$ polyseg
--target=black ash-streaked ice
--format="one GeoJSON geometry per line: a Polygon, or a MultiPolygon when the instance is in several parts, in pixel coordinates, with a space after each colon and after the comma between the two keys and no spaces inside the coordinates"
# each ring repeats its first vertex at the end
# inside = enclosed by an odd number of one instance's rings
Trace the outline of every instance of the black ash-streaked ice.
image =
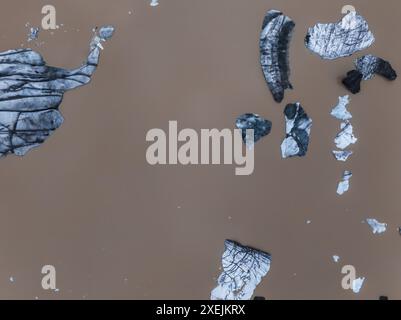
{"type": "Polygon", "coordinates": [[[354,94],[360,93],[361,88],[361,84],[362,80],[369,80],[373,78],[376,74],[381,76],[390,81],[393,81],[397,79],[397,73],[389,62],[379,57],[371,55],[365,55],[355,60],[355,69],[348,72],[346,77],[342,81],[344,85],[348,90],[354,94]]]}
{"type": "Polygon", "coordinates": [[[272,94],[275,101],[280,103],[284,97],[284,93],[286,89],[293,89],[289,79],[290,75],[289,47],[295,23],[281,12],[276,10],[269,10],[264,19],[260,36],[260,60],[265,79],[272,94]]]}

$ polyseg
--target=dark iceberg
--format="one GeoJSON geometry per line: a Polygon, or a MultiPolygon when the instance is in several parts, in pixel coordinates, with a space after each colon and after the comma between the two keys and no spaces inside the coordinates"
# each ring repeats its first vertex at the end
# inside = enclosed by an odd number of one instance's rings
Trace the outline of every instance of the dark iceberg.
{"type": "Polygon", "coordinates": [[[248,113],[238,117],[236,121],[236,127],[241,130],[244,143],[249,147],[251,147],[259,140],[263,137],[268,135],[271,131],[272,125],[271,121],[264,119],[256,114],[248,113]],[[251,130],[250,129],[254,131],[254,135],[253,139],[247,135],[247,130],[251,130]]]}
{"type": "Polygon", "coordinates": [[[305,156],[308,150],[309,143],[312,124],[312,120],[305,112],[299,102],[294,104],[288,104],[285,109],[284,112],[286,123],[286,137],[281,145],[282,157],[285,158],[297,156],[301,157],[305,156]]]}
{"type": "Polygon", "coordinates": [[[267,83],[276,102],[281,102],[284,97],[284,90],[293,88],[289,80],[290,71],[289,60],[289,45],[295,24],[289,17],[283,15],[280,11],[275,10],[271,10],[267,12],[263,22],[260,38],[260,57],[262,69],[267,83]]]}
{"type": "Polygon", "coordinates": [[[305,44],[308,49],[317,54],[324,59],[335,59],[352,55],[354,53],[366,49],[374,43],[375,39],[365,19],[354,11],[352,11],[343,17],[343,19],[337,23],[321,24],[320,23],[309,29],[305,39],[305,44]]]}
{"type": "Polygon", "coordinates": [[[89,54],[86,62],[80,68],[69,70],[48,66],[40,54],[30,49],[11,50],[0,53],[0,156],[11,154],[22,156],[35,147],[43,143],[63,122],[63,118],[59,110],[65,92],[84,85],[90,82],[92,76],[98,65],[102,42],[111,37],[114,29],[110,27],[103,27],[94,36],[91,41],[89,54]]]}
{"type": "Polygon", "coordinates": [[[236,242],[229,240],[225,240],[225,250],[222,257],[222,264],[223,270],[217,281],[218,285],[211,293],[211,300],[250,300],[256,287],[261,281],[264,276],[269,272],[270,268],[271,258],[270,254],[261,251],[250,247],[243,246],[236,242]]]}
{"type": "Polygon", "coordinates": [[[368,80],[372,78],[377,74],[387,79],[388,80],[393,81],[397,79],[397,74],[389,62],[381,58],[371,55],[366,55],[356,60],[355,63],[356,70],[349,71],[343,81],[344,86],[351,92],[355,94],[360,92],[362,80],[368,80]]]}

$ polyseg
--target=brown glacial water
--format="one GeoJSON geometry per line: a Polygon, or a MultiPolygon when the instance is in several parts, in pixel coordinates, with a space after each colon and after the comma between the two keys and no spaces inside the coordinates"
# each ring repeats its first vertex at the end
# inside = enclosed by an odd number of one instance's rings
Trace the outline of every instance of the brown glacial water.
{"type": "MultiPolygon", "coordinates": [[[[381,294],[393,299],[401,299],[401,238],[397,230],[401,223],[401,81],[389,82],[379,77],[364,83],[360,94],[352,97],[349,107],[358,142],[353,148],[354,154],[345,164],[333,159],[334,138],[339,129],[339,122],[328,115],[340,96],[347,94],[340,78],[352,68],[353,57],[325,62],[307,50],[303,43],[307,28],[318,22],[335,22],[340,19],[342,5],[352,4],[367,20],[376,38],[375,44],[361,54],[373,53],[390,61],[396,70],[401,71],[401,44],[399,40],[401,4],[398,0],[376,1],[262,0],[160,0],[159,7],[151,7],[146,0],[52,0],[57,12],[57,23],[64,25],[52,35],[48,30],[40,33],[41,46],[36,48],[50,65],[69,68],[77,66],[86,58],[92,27],[107,24],[116,26],[115,36],[105,47],[98,69],[89,85],[67,93],[61,107],[65,122],[46,143],[23,158],[12,156],[0,160],[0,298],[101,299],[208,299],[218,276],[225,239],[232,239],[271,253],[272,268],[254,293],[272,299],[377,299],[381,294]],[[254,175],[235,177],[234,166],[150,166],[146,161],[146,132],[153,128],[168,129],[168,120],[177,120],[180,128],[233,128],[236,117],[247,112],[257,113],[273,122],[273,132],[256,144],[254,175]],[[296,27],[290,49],[293,91],[288,91],[282,104],[274,102],[264,80],[259,61],[258,39],[264,14],[270,9],[281,10],[295,21],[296,27]],[[283,110],[286,103],[300,101],[313,122],[310,150],[305,158],[281,160],[280,147],[284,134],[283,110]],[[341,288],[341,268],[345,265],[354,265],[358,275],[367,278],[359,296],[341,288]],[[41,267],[47,264],[56,266],[58,292],[46,292],[41,287],[41,267]],[[337,184],[344,170],[353,171],[350,191],[341,197],[336,195],[337,184]],[[388,231],[382,235],[374,235],[363,220],[371,217],[388,224],[388,231]],[[331,258],[335,253],[342,258],[337,265],[331,258]]],[[[50,1],[1,0],[1,51],[27,46],[25,24],[40,25],[42,7],[50,1]]]]}

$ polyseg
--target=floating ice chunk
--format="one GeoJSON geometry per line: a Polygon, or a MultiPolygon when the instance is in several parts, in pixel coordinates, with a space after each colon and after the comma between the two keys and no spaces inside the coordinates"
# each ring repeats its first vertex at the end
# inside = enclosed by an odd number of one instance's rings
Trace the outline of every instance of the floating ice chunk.
{"type": "Polygon", "coordinates": [[[267,136],[271,131],[272,125],[271,121],[265,119],[256,114],[248,113],[238,117],[236,121],[236,127],[241,130],[244,143],[246,144],[248,148],[253,148],[254,144],[255,143],[265,136],[267,136]],[[246,130],[253,130],[253,137],[249,137],[246,130]]]}
{"type": "Polygon", "coordinates": [[[151,0],[150,6],[154,6],[153,7],[160,5],[159,4],[158,0],[151,0]]]}
{"type": "Polygon", "coordinates": [[[217,281],[218,285],[211,293],[211,300],[250,300],[256,287],[261,281],[263,277],[267,274],[270,268],[271,256],[267,253],[248,247],[243,246],[240,244],[226,239],[225,244],[225,250],[222,257],[222,264],[223,270],[217,281]]]}
{"type": "Polygon", "coordinates": [[[346,162],[348,159],[353,153],[353,151],[348,151],[346,150],[342,151],[338,151],[334,150],[332,152],[335,158],[339,161],[346,162]]]}
{"type": "Polygon", "coordinates": [[[364,283],[365,279],[365,277],[361,278],[358,278],[352,281],[352,291],[357,294],[359,293],[364,283]]]}
{"type": "Polygon", "coordinates": [[[363,50],[369,47],[374,43],[375,39],[369,28],[368,24],[362,16],[353,11],[344,16],[342,20],[338,23],[318,24],[311,28],[309,30],[305,39],[305,44],[308,49],[317,54],[324,59],[334,59],[349,56],[358,51],[363,50]]]}
{"type": "Polygon", "coordinates": [[[332,257],[334,262],[337,263],[339,262],[340,258],[338,255],[333,255],[333,257],[332,257]]]}
{"type": "Polygon", "coordinates": [[[306,113],[298,101],[297,103],[293,104],[288,104],[285,109],[284,112],[286,124],[286,136],[281,146],[282,157],[287,158],[297,156],[301,157],[305,156],[308,150],[309,143],[312,124],[312,120],[306,113]]]}
{"type": "Polygon", "coordinates": [[[350,112],[346,108],[350,101],[348,94],[347,96],[339,97],[339,102],[336,107],[332,110],[331,115],[336,118],[340,120],[345,121],[352,119],[352,116],[350,112]]]}
{"type": "Polygon", "coordinates": [[[289,47],[295,23],[281,12],[276,10],[269,10],[264,19],[260,36],[260,60],[265,79],[276,102],[281,102],[284,97],[284,93],[286,89],[292,89],[292,86],[289,80],[290,73],[289,58],[289,47]]]}
{"type": "Polygon", "coordinates": [[[353,131],[353,127],[350,122],[342,122],[340,127],[341,131],[338,134],[335,139],[335,143],[337,147],[338,148],[343,150],[349,146],[350,144],[354,144],[356,143],[358,139],[354,136],[353,131]]]}
{"type": "Polygon", "coordinates": [[[337,192],[338,195],[342,195],[349,190],[350,182],[351,176],[352,178],[352,173],[349,171],[345,171],[342,179],[339,183],[338,185],[337,192]]]}
{"type": "Polygon", "coordinates": [[[387,224],[385,223],[381,223],[376,220],[377,219],[373,219],[369,218],[371,219],[366,219],[367,223],[368,223],[372,230],[373,234],[380,234],[385,232],[387,228],[387,224]]]}

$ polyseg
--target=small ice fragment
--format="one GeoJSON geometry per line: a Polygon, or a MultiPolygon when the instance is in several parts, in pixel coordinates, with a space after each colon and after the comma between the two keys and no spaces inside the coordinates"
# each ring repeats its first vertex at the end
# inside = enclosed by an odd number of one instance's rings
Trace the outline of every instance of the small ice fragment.
{"type": "Polygon", "coordinates": [[[339,101],[336,107],[334,107],[331,113],[332,116],[340,120],[345,121],[352,119],[352,116],[350,112],[346,108],[350,101],[348,94],[347,96],[339,97],[339,101]]]}
{"type": "Polygon", "coordinates": [[[345,151],[338,151],[334,150],[332,152],[335,158],[339,161],[346,162],[348,159],[353,153],[353,151],[343,150],[345,151]]]}
{"type": "Polygon", "coordinates": [[[358,278],[352,281],[352,289],[354,293],[358,294],[360,291],[362,287],[365,280],[365,277],[361,278],[358,278]]]}
{"type": "Polygon", "coordinates": [[[385,223],[381,223],[379,222],[375,219],[366,219],[366,221],[372,229],[374,235],[375,233],[380,234],[385,232],[387,228],[387,224],[385,223]]]}
{"type": "Polygon", "coordinates": [[[311,220],[307,220],[306,222],[307,224],[311,224],[311,220]]]}
{"type": "Polygon", "coordinates": [[[338,185],[337,192],[338,195],[342,195],[349,190],[349,182],[352,176],[352,173],[349,171],[345,171],[343,175],[343,177],[341,181],[340,181],[338,185]]]}
{"type": "Polygon", "coordinates": [[[39,30],[40,32],[39,28],[35,27],[31,27],[30,30],[29,34],[28,35],[28,40],[26,41],[30,42],[38,39],[39,35],[39,30]]]}
{"type": "Polygon", "coordinates": [[[345,122],[341,123],[341,130],[337,135],[334,141],[336,145],[336,147],[342,150],[346,149],[350,144],[354,144],[356,143],[358,139],[354,136],[353,131],[353,127],[351,123],[347,121],[348,122],[345,122]]]}
{"type": "Polygon", "coordinates": [[[109,40],[113,35],[115,30],[113,26],[104,26],[100,28],[99,33],[99,37],[104,40],[109,40]]]}
{"type": "Polygon", "coordinates": [[[150,6],[154,6],[153,7],[160,5],[159,4],[158,0],[151,0],[150,6]]]}
{"type": "Polygon", "coordinates": [[[337,255],[333,255],[333,261],[336,263],[338,263],[340,259],[341,258],[337,255]]]}
{"type": "Polygon", "coordinates": [[[11,276],[9,279],[11,283],[12,281],[12,284],[15,280],[14,277],[11,276]]]}

